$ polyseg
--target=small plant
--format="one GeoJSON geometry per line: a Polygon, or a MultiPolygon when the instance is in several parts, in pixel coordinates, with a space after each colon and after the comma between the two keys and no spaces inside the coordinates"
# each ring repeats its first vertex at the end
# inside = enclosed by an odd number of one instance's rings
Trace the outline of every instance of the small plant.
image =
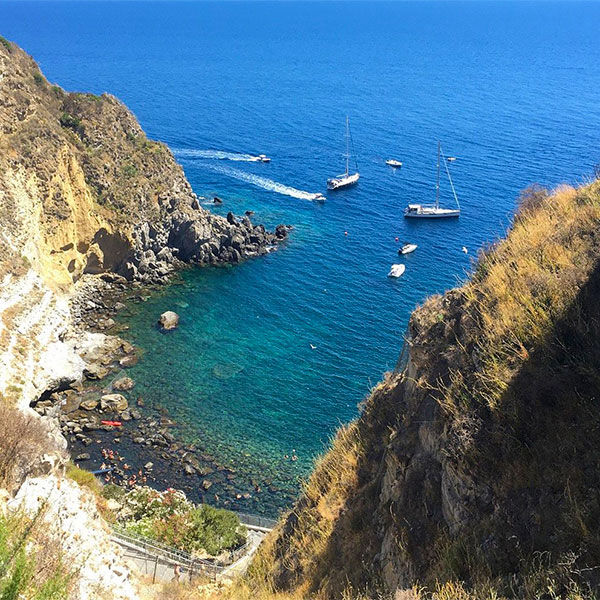
{"type": "Polygon", "coordinates": [[[76,132],[80,132],[82,128],[80,119],[66,112],[63,112],[59,120],[62,127],[66,128],[71,129],[76,132]]]}
{"type": "Polygon", "coordinates": [[[5,47],[8,51],[8,52],[12,52],[12,45],[10,41],[5,38],[1,36],[0,37],[0,44],[5,47]]]}
{"type": "Polygon", "coordinates": [[[44,535],[38,522],[41,512],[32,519],[18,514],[0,515],[0,599],[7,600],[29,599],[34,600],[62,600],[68,597],[72,576],[66,569],[61,559],[61,549],[56,546],[56,542],[44,535]]]}
{"type": "Polygon", "coordinates": [[[33,74],[33,78],[36,84],[41,87],[45,85],[45,80],[41,73],[37,72],[33,74]]]}
{"type": "Polygon", "coordinates": [[[122,174],[126,177],[130,178],[136,176],[138,172],[137,168],[134,164],[130,163],[128,163],[122,167],[122,174]]]}
{"type": "Polygon", "coordinates": [[[0,423],[2,423],[2,434],[0,438],[0,487],[11,489],[19,484],[26,475],[37,457],[41,455],[50,444],[45,430],[40,420],[35,417],[24,414],[4,401],[0,403],[0,423]]]}

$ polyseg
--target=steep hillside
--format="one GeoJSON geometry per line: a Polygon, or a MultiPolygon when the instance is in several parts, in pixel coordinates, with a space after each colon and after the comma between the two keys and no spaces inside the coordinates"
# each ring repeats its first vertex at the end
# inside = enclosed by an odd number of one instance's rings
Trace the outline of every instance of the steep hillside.
{"type": "Polygon", "coordinates": [[[474,597],[578,597],[589,587],[597,589],[600,578],[600,404],[597,397],[600,386],[600,181],[578,189],[563,187],[549,195],[537,188],[527,192],[508,238],[481,255],[471,280],[464,286],[428,300],[410,319],[406,367],[388,375],[370,396],[359,419],[339,432],[329,452],[320,460],[300,500],[279,527],[254,564],[247,589],[289,592],[297,596],[341,597],[344,590],[397,592],[421,583],[432,590],[445,582],[455,582],[439,590],[439,598],[467,598],[467,588],[474,597]]]}
{"type": "Polygon", "coordinates": [[[148,140],[134,117],[122,103],[112,96],[64,92],[60,87],[48,83],[31,57],[6,39],[0,46],[0,215],[3,225],[0,237],[0,251],[3,255],[1,277],[8,272],[22,272],[31,264],[53,288],[68,286],[83,273],[114,271],[130,279],[159,280],[170,271],[177,259],[204,264],[233,262],[265,252],[268,245],[286,236],[286,228],[278,228],[278,236],[266,232],[262,226],[253,226],[246,217],[240,222],[231,215],[226,220],[201,208],[182,170],[164,144],[148,140]]]}

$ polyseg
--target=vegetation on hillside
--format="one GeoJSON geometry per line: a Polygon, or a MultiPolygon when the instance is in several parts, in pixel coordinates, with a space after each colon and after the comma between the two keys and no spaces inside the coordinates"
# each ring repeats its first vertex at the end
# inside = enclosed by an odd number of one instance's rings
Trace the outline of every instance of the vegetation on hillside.
{"type": "Polygon", "coordinates": [[[596,401],[600,380],[600,182],[596,181],[577,189],[563,186],[552,192],[535,187],[526,191],[508,237],[481,253],[469,283],[445,296],[430,299],[411,317],[411,361],[406,372],[390,374],[373,392],[357,422],[341,429],[328,453],[318,463],[300,500],[259,552],[246,580],[230,597],[242,598],[260,594],[289,594],[290,598],[377,596],[401,569],[405,581],[421,586],[403,593],[405,598],[458,599],[511,598],[594,598],[600,584],[600,468],[600,404],[596,401]],[[416,479],[403,479],[415,451],[422,449],[422,434],[432,447],[441,476],[426,470],[416,479]],[[442,500],[439,476],[457,478],[457,498],[442,500]],[[462,520],[452,522],[440,503],[452,501],[462,520]],[[428,415],[426,434],[421,426],[424,413],[428,415]]]}
{"type": "Polygon", "coordinates": [[[5,600],[62,600],[67,598],[73,575],[69,573],[61,558],[60,548],[43,534],[43,529],[37,526],[37,518],[30,519],[18,514],[10,514],[4,515],[0,513],[0,599],[5,600]]]}
{"type": "MultiPolygon", "coordinates": [[[[204,504],[196,505],[188,500],[183,492],[172,489],[160,492],[148,487],[137,487],[117,499],[123,505],[118,514],[118,521],[127,531],[150,538],[192,554],[204,554],[216,556],[225,551],[234,549],[244,544],[246,532],[235,513],[204,504]]],[[[113,487],[107,490],[109,497],[115,498],[113,487]]]]}

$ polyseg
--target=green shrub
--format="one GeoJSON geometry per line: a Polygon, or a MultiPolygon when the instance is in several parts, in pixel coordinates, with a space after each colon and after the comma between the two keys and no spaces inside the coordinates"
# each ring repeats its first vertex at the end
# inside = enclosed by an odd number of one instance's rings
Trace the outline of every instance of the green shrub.
{"type": "Polygon", "coordinates": [[[125,514],[129,515],[123,524],[127,530],[153,539],[191,553],[204,551],[211,555],[217,555],[223,551],[233,549],[241,545],[245,541],[246,532],[235,513],[203,504],[198,506],[189,501],[182,492],[170,489],[164,492],[158,492],[150,488],[144,487],[135,489],[124,496],[125,514]]]}
{"type": "Polygon", "coordinates": [[[68,113],[63,112],[59,120],[62,127],[71,129],[76,132],[80,132],[82,127],[80,119],[68,113]]]}
{"type": "Polygon", "coordinates": [[[134,164],[130,163],[128,163],[122,167],[122,174],[127,177],[134,177],[138,172],[137,168],[134,164]]]}
{"type": "Polygon", "coordinates": [[[42,86],[45,85],[45,80],[41,73],[37,72],[35,74],[34,72],[33,78],[35,82],[38,86],[42,86]]]}
{"type": "Polygon", "coordinates": [[[29,519],[21,515],[0,515],[0,599],[5,600],[62,600],[67,598],[72,577],[65,568],[60,557],[62,549],[53,546],[53,540],[45,537],[36,523],[37,518],[29,519]]]}
{"type": "Polygon", "coordinates": [[[113,484],[107,484],[102,486],[101,495],[107,500],[121,500],[125,495],[127,493],[125,489],[117,485],[113,484]]]}
{"type": "Polygon", "coordinates": [[[0,44],[4,46],[9,52],[12,52],[12,45],[10,41],[9,41],[5,38],[1,36],[0,37],[0,44]]]}
{"type": "Polygon", "coordinates": [[[66,470],[66,475],[82,487],[88,488],[91,491],[96,495],[102,495],[102,485],[92,473],[86,470],[80,468],[76,465],[72,463],[68,463],[66,470]]]}

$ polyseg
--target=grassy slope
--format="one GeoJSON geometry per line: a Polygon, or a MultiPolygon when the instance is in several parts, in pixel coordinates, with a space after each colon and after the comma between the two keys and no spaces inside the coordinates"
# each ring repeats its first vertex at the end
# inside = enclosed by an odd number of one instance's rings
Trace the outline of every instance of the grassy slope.
{"type": "MultiPolygon", "coordinates": [[[[345,590],[376,589],[386,578],[377,557],[384,535],[377,527],[392,528],[397,547],[389,554],[408,569],[408,580],[424,582],[441,597],[462,598],[468,593],[456,581],[461,579],[476,597],[490,597],[493,592],[510,597],[538,597],[543,590],[553,597],[578,597],[579,590],[595,587],[600,554],[600,513],[599,494],[600,406],[597,400],[600,378],[600,271],[597,266],[600,255],[600,182],[577,189],[562,187],[548,196],[540,191],[528,196],[507,238],[482,255],[470,283],[442,298],[431,298],[411,319],[419,365],[407,374],[390,376],[373,392],[359,421],[341,430],[328,453],[319,461],[301,499],[259,554],[243,587],[232,596],[279,590],[298,597],[341,597],[345,590]],[[444,462],[469,475],[491,495],[484,508],[461,528],[451,533],[443,518],[431,517],[415,538],[410,503],[385,505],[391,517],[382,521],[380,504],[387,462],[401,460],[398,438],[412,444],[410,422],[428,399],[434,399],[444,462]],[[435,582],[450,582],[439,590],[435,582]]],[[[429,480],[411,482],[424,497],[429,480]]]]}

